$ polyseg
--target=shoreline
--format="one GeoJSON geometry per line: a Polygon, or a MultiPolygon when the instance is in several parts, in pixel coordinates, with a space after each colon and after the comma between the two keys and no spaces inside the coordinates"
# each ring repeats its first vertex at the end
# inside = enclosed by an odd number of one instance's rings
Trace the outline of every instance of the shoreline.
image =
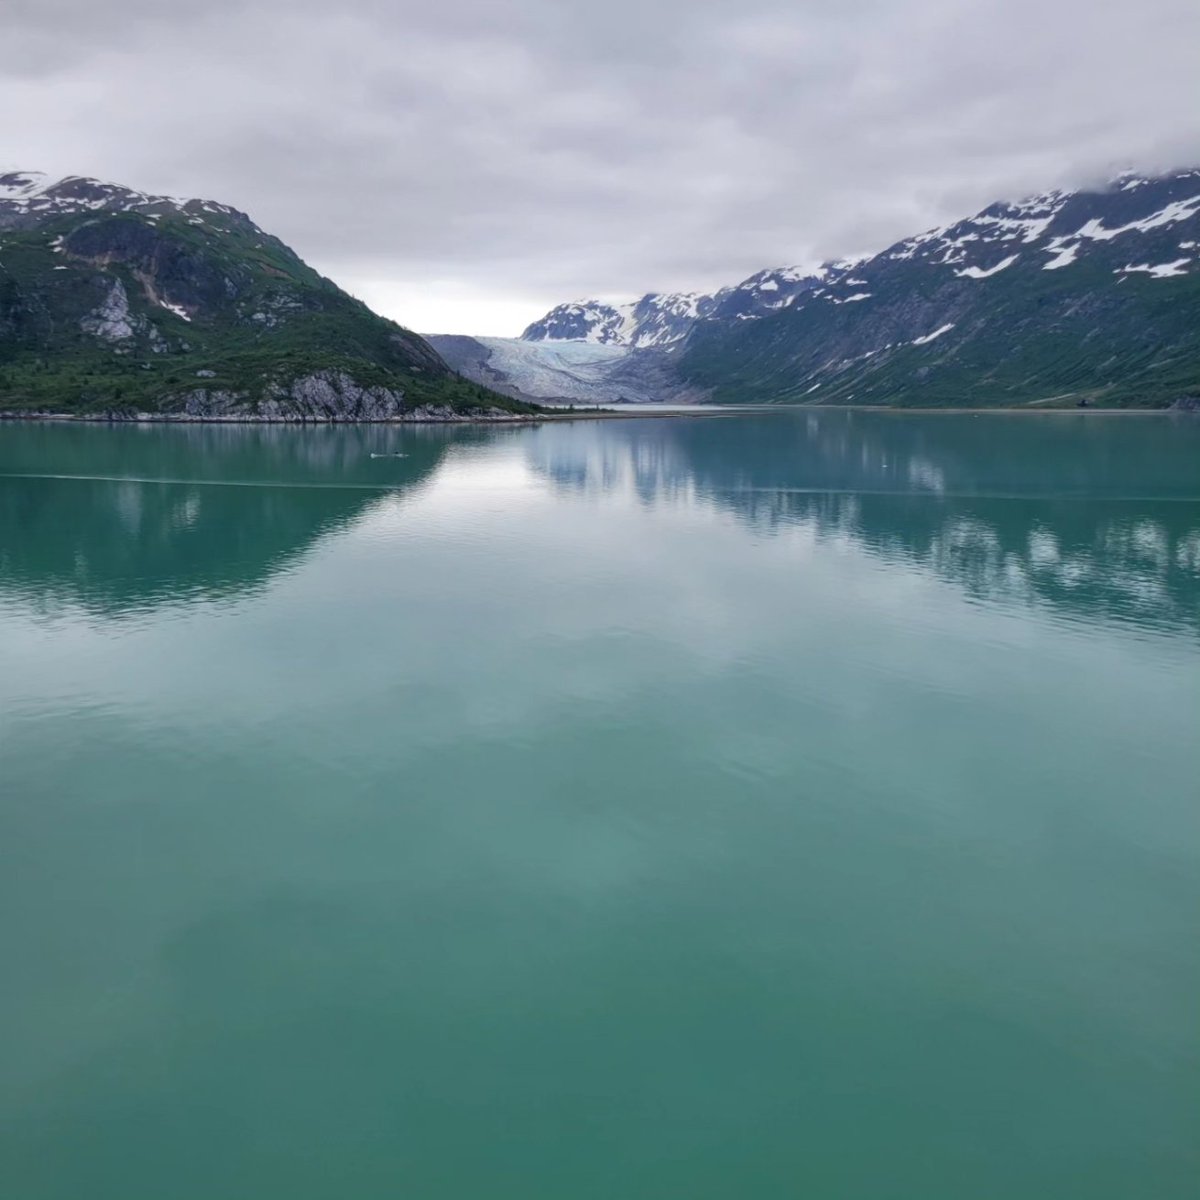
{"type": "Polygon", "coordinates": [[[857,405],[699,405],[689,408],[660,409],[650,405],[636,409],[548,410],[536,413],[506,413],[500,410],[487,414],[397,416],[382,418],[349,418],[234,416],[196,416],[187,414],[142,413],[126,416],[35,411],[0,411],[0,424],[24,422],[115,425],[264,425],[300,427],[433,425],[444,426],[483,425],[526,425],[554,421],[739,417],[822,412],[864,412],[904,416],[921,415],[968,416],[992,415],[1145,417],[1171,415],[1200,416],[1200,410],[1173,406],[1126,408],[1040,407],[1035,404],[1022,406],[980,407],[857,405]]]}

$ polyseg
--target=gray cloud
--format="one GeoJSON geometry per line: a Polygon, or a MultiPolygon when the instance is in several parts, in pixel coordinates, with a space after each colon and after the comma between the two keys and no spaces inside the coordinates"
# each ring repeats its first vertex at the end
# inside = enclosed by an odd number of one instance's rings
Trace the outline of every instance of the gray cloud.
{"type": "Polygon", "coordinates": [[[7,0],[0,54],[0,108],[9,118],[0,157],[16,166],[98,175],[145,189],[216,198],[245,209],[337,280],[413,326],[472,329],[472,320],[512,325],[565,298],[718,285],[763,267],[867,251],[997,199],[1049,186],[1094,181],[1127,164],[1145,169],[1200,161],[1194,59],[1200,40],[1200,5],[1188,0],[880,0],[639,0],[580,4],[570,0],[444,0],[434,5],[406,0],[209,0],[203,5],[164,4],[161,0],[7,0]]]}

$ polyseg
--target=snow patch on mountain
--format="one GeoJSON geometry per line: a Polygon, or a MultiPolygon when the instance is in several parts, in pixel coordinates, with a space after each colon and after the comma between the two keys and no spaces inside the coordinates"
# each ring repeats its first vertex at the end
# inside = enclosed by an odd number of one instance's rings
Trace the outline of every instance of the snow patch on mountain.
{"type": "Polygon", "coordinates": [[[55,179],[41,172],[9,171],[0,174],[0,229],[31,228],[56,216],[89,212],[136,212],[153,221],[165,214],[184,215],[192,224],[207,224],[206,217],[216,215],[240,217],[249,223],[249,219],[232,207],[214,202],[150,194],[85,176],[68,176],[55,179]]]}
{"type": "Polygon", "coordinates": [[[915,346],[919,346],[928,344],[955,328],[955,323],[951,322],[946,324],[926,335],[918,337],[912,340],[911,344],[915,346]]]}
{"type": "Polygon", "coordinates": [[[27,200],[35,196],[47,186],[47,176],[41,172],[20,172],[14,171],[0,175],[0,200],[10,201],[27,200]]]}
{"type": "Polygon", "coordinates": [[[993,276],[1013,265],[1018,259],[1020,255],[1014,254],[1004,259],[990,268],[983,268],[975,266],[970,266],[955,272],[955,275],[961,278],[985,279],[993,276]]]}
{"type": "Polygon", "coordinates": [[[1145,264],[1131,265],[1120,268],[1113,273],[1120,274],[1147,273],[1154,278],[1162,279],[1187,275],[1186,266],[1192,261],[1186,257],[1175,261],[1156,265],[1145,264]]]}
{"type": "Polygon", "coordinates": [[[1044,249],[1048,252],[1054,253],[1056,257],[1043,265],[1043,270],[1057,270],[1072,264],[1076,261],[1079,249],[1079,243],[1075,242],[1062,246],[1056,244],[1062,239],[1057,239],[1044,249]]]}
{"type": "Polygon", "coordinates": [[[190,322],[192,318],[183,306],[161,299],[160,298],[159,303],[161,307],[171,312],[185,321],[190,322]]]}
{"type": "Polygon", "coordinates": [[[1133,231],[1146,232],[1152,229],[1186,220],[1194,216],[1200,208],[1200,194],[1183,201],[1173,201],[1160,210],[1143,219],[1112,229],[1107,229],[1099,219],[1091,219],[1077,231],[1076,237],[1096,240],[1109,240],[1133,231]]]}

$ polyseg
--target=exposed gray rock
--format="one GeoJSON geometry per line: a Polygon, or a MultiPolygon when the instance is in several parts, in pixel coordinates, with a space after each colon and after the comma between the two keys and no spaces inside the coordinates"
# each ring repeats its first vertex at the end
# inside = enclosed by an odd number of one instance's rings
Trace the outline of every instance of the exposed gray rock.
{"type": "Polygon", "coordinates": [[[260,395],[224,388],[200,387],[170,398],[169,408],[160,414],[139,414],[133,419],[166,419],[265,422],[369,422],[396,421],[449,422],[521,419],[519,415],[484,406],[470,411],[458,410],[446,405],[405,406],[405,392],[399,388],[359,384],[346,372],[329,370],[317,372],[285,382],[270,382],[260,395]]]}
{"type": "Polygon", "coordinates": [[[171,407],[178,407],[188,416],[203,418],[254,417],[270,421],[307,420],[332,421],[392,420],[405,412],[404,394],[401,389],[359,384],[343,371],[321,371],[285,382],[269,382],[259,395],[222,388],[200,387],[174,398],[171,407]]]}
{"type": "Polygon", "coordinates": [[[130,312],[128,298],[123,282],[119,279],[115,279],[104,301],[80,322],[82,330],[109,341],[121,341],[131,339],[136,332],[130,312]]]}

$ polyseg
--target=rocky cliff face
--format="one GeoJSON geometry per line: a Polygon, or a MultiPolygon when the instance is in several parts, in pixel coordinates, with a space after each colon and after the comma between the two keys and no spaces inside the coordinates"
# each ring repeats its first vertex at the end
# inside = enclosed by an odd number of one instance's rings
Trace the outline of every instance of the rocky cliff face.
{"type": "Polygon", "coordinates": [[[394,419],[404,414],[407,408],[402,390],[392,388],[360,385],[344,372],[327,371],[296,378],[283,383],[269,383],[258,396],[210,386],[197,387],[180,394],[172,406],[192,418],[227,418],[237,416],[251,416],[270,421],[292,421],[302,419],[315,419],[331,421],[378,420],[394,419]]]}
{"type": "Polygon", "coordinates": [[[211,420],[253,420],[269,422],[353,422],[489,420],[520,419],[520,414],[493,404],[454,407],[448,404],[410,404],[401,388],[361,385],[343,371],[323,371],[282,382],[268,383],[261,392],[238,392],[211,386],[198,386],[172,398],[171,412],[185,418],[211,420]]]}

